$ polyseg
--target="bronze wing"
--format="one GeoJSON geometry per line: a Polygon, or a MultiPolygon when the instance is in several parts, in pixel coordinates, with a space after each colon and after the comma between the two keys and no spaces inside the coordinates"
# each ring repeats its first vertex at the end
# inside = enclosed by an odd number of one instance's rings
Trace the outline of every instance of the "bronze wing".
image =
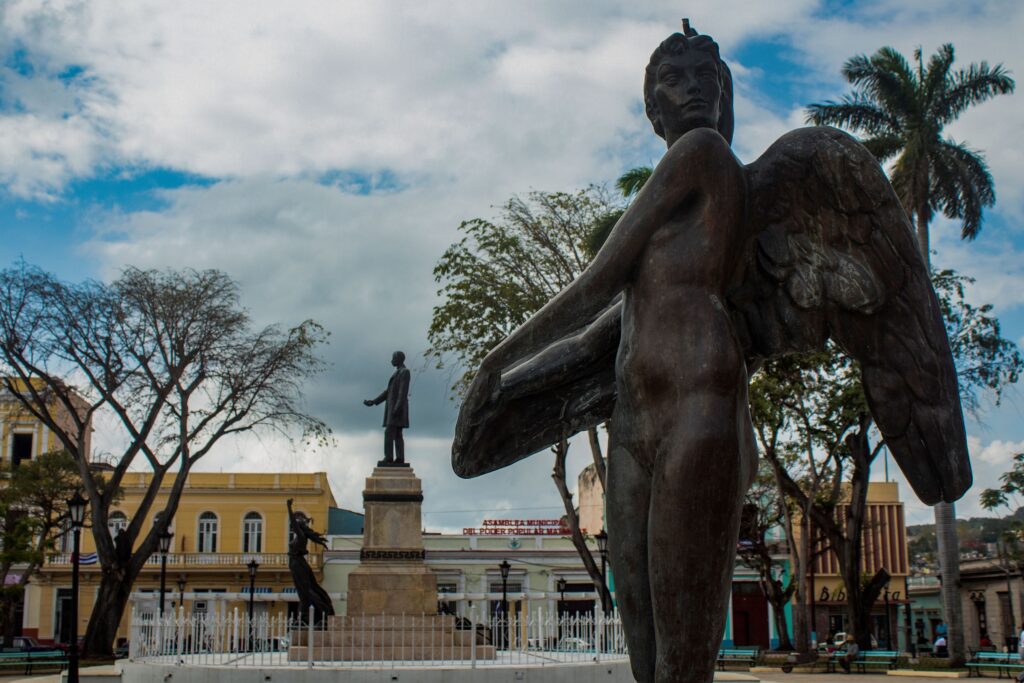
{"type": "Polygon", "coordinates": [[[592,322],[555,343],[536,349],[534,353],[494,376],[478,376],[466,396],[460,411],[453,446],[452,468],[461,477],[475,477],[512,464],[552,445],[562,438],[590,427],[610,418],[615,399],[615,359],[619,343],[621,323],[621,299],[616,299],[592,322]]]}
{"type": "Polygon", "coordinates": [[[918,497],[927,504],[959,499],[972,483],[956,372],[939,306],[908,218],[875,158],[852,137],[831,127],[798,129],[782,137],[748,168],[749,215],[753,234],[740,284],[728,294],[737,328],[746,346],[749,363],[790,352],[820,348],[829,337],[860,364],[869,408],[888,446],[918,497]]]}

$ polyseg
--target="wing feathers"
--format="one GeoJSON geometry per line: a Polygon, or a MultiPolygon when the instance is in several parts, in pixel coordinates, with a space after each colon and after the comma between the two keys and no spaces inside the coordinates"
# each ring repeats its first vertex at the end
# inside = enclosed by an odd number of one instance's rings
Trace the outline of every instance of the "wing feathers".
{"type": "Polygon", "coordinates": [[[757,231],[756,256],[730,301],[737,307],[754,358],[819,348],[829,336],[861,363],[868,404],[886,442],[919,497],[926,503],[958,499],[972,482],[954,367],[941,315],[907,218],[884,174],[868,151],[846,134],[831,128],[807,128],[785,135],[748,169],[752,228],[757,231]]]}

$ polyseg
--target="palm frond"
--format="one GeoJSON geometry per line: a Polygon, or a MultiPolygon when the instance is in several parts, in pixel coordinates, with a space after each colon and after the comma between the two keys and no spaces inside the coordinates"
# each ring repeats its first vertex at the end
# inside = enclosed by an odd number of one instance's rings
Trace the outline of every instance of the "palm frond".
{"type": "Polygon", "coordinates": [[[899,121],[885,111],[874,102],[859,96],[845,96],[838,102],[830,101],[820,104],[808,105],[805,121],[819,125],[832,125],[862,132],[870,136],[895,135],[901,130],[899,121]]]}
{"type": "Polygon", "coordinates": [[[943,96],[934,103],[933,115],[944,124],[952,122],[971,105],[983,102],[997,95],[1014,93],[1015,83],[1001,63],[991,67],[983,61],[977,64],[972,64],[966,69],[957,70],[949,80],[949,86],[943,96]]]}
{"type": "Polygon", "coordinates": [[[954,47],[948,43],[940,47],[938,51],[930,58],[927,69],[923,73],[921,81],[921,89],[922,109],[930,113],[933,109],[936,100],[941,99],[948,88],[948,82],[949,72],[954,60],[954,47]]]}
{"type": "Polygon", "coordinates": [[[900,136],[896,135],[878,135],[861,141],[862,143],[881,164],[897,155],[902,150],[904,142],[900,136]]]}
{"type": "Polygon", "coordinates": [[[621,191],[623,198],[628,198],[637,193],[650,177],[653,172],[653,168],[649,166],[643,166],[630,169],[621,175],[616,182],[616,187],[621,191]]]}
{"type": "Polygon", "coordinates": [[[984,207],[993,205],[995,201],[994,182],[981,153],[971,149],[963,144],[947,139],[939,142],[932,159],[932,185],[931,190],[933,205],[950,218],[962,219],[962,238],[972,240],[979,234],[982,223],[982,211],[984,207]]]}

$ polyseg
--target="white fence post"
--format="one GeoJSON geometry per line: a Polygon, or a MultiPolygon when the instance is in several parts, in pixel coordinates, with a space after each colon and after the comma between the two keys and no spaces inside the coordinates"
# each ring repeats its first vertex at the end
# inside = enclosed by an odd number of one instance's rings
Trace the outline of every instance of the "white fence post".
{"type": "Polygon", "coordinates": [[[471,639],[471,668],[476,670],[477,658],[477,630],[476,611],[475,607],[471,607],[470,611],[471,639]]]}
{"type": "Polygon", "coordinates": [[[315,609],[313,605],[310,605],[308,614],[307,635],[307,668],[310,669],[313,667],[313,648],[314,626],[314,619],[315,609]]]}

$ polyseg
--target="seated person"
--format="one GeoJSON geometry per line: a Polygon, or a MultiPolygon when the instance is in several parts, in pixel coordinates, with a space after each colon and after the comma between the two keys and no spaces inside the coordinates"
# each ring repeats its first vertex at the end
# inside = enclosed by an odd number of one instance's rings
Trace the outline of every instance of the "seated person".
{"type": "Polygon", "coordinates": [[[980,636],[979,643],[979,649],[988,650],[994,649],[994,645],[987,633],[988,632],[983,631],[980,636]]]}
{"type": "Polygon", "coordinates": [[[839,662],[845,673],[849,674],[851,669],[851,663],[855,660],[859,653],[859,647],[852,633],[848,633],[842,648],[843,653],[839,660],[839,662]]]}
{"type": "Polygon", "coordinates": [[[933,651],[934,655],[938,657],[947,657],[948,655],[947,640],[945,634],[940,634],[935,641],[933,651]]]}

